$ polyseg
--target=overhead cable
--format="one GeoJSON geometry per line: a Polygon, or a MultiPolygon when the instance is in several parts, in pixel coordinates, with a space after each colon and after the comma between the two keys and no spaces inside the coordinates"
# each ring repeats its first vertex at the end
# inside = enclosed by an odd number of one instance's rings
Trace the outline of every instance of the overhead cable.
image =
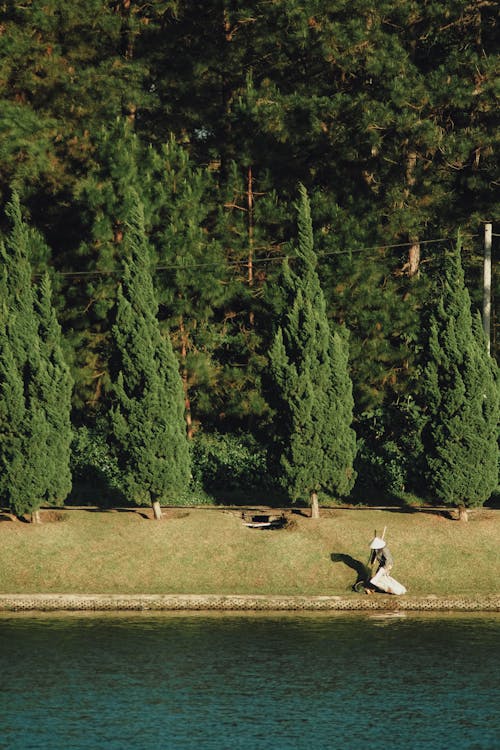
{"type": "MultiPolygon", "coordinates": [[[[433,239],[382,245],[376,245],[321,253],[317,256],[319,262],[324,258],[376,251],[382,251],[400,248],[408,248],[414,245],[423,245],[455,241],[455,238],[442,237],[433,239]]],[[[246,259],[227,261],[222,260],[206,262],[181,264],[166,264],[157,266],[152,270],[155,273],[173,270],[185,270],[215,267],[223,264],[227,268],[235,268],[248,265],[250,261],[246,259]]],[[[123,268],[109,270],[63,271],[57,271],[58,276],[68,278],[81,278],[119,275],[123,275],[123,268]]],[[[265,258],[254,257],[251,261],[253,265],[288,260],[294,261],[294,255],[271,255],[265,258]]],[[[477,234],[461,235],[469,239],[478,237],[477,234]]],[[[371,256],[369,260],[378,260],[377,256],[371,256]]],[[[255,252],[260,248],[254,248],[255,252]]],[[[39,277],[40,273],[34,276],[39,277]]]]}

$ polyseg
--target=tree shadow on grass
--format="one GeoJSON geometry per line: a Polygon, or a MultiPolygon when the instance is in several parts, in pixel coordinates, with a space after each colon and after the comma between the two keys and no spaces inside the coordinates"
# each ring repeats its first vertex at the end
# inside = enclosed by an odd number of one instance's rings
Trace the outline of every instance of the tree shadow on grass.
{"type": "Polygon", "coordinates": [[[116,513],[126,513],[135,515],[147,520],[151,520],[152,516],[152,510],[149,514],[146,508],[142,508],[134,506],[126,507],[103,507],[97,506],[93,507],[89,506],[79,506],[79,509],[89,513],[109,514],[116,513]]]}
{"type": "Polygon", "coordinates": [[[0,510],[0,522],[10,522],[18,520],[15,516],[14,514],[9,511],[0,510]]]}
{"type": "Polygon", "coordinates": [[[342,563],[356,572],[357,576],[356,580],[352,586],[352,590],[357,591],[359,586],[368,582],[371,576],[371,571],[367,565],[349,555],[344,553],[331,553],[330,558],[333,563],[342,563]]]}

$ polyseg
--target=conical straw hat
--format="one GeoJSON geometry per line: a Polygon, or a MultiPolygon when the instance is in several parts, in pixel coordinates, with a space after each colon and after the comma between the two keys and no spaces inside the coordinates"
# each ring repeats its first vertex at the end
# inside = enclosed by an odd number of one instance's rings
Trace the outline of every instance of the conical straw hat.
{"type": "Polygon", "coordinates": [[[382,538],[375,536],[371,542],[370,545],[370,549],[374,549],[376,550],[381,549],[386,546],[386,543],[382,538]]]}

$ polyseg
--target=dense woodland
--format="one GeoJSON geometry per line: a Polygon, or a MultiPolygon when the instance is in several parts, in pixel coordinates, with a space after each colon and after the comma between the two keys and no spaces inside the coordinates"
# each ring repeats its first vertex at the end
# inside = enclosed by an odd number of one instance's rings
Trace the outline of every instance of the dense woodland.
{"type": "MultiPolygon", "coordinates": [[[[4,304],[0,321],[2,462],[1,501],[23,513],[34,503],[11,499],[13,456],[30,456],[44,429],[67,436],[63,447],[54,440],[53,456],[70,456],[75,501],[85,480],[117,500],[130,493],[136,501],[175,500],[234,490],[276,492],[270,477],[280,475],[287,499],[308,501],[317,496],[370,498],[419,496],[453,504],[482,504],[498,486],[498,322],[494,304],[500,293],[498,273],[494,272],[491,359],[476,314],[481,307],[484,222],[493,222],[495,260],[498,233],[497,6],[488,0],[306,0],[226,1],[40,0],[0,1],[0,185],[4,304]],[[57,386],[71,418],[57,427],[56,406],[45,407],[45,427],[26,426],[23,409],[33,417],[33,403],[50,402],[46,379],[57,386]],[[148,415],[130,399],[144,371],[148,370],[148,415]],[[302,382],[300,366],[312,372],[310,347],[301,332],[310,330],[318,361],[330,363],[302,382]],[[307,462],[318,467],[313,482],[297,468],[306,444],[314,447],[307,462]],[[176,476],[144,488],[145,477],[160,476],[174,463],[180,468],[176,476]],[[134,445],[130,425],[157,425],[134,445]],[[24,427],[23,449],[15,443],[12,413],[24,427]],[[328,441],[336,445],[330,469],[320,468],[328,441]],[[32,363],[33,340],[48,364],[32,363]],[[168,434],[168,450],[155,454],[160,434],[168,434]],[[455,471],[465,463],[475,465],[475,476],[455,471]],[[21,311],[18,290],[32,297],[21,311]],[[162,371],[170,373],[166,390],[159,386],[162,371]]],[[[44,502],[66,499],[71,483],[65,467],[55,470],[61,486],[32,490],[44,502]]],[[[35,478],[45,457],[30,459],[35,478]]]]}

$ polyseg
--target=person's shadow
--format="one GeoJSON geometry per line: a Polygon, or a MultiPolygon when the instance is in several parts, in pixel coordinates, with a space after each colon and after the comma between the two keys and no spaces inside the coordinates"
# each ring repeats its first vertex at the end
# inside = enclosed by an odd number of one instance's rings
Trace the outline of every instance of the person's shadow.
{"type": "Polygon", "coordinates": [[[357,578],[355,582],[352,586],[352,590],[359,591],[361,587],[370,585],[369,582],[371,575],[370,569],[367,565],[347,554],[341,553],[331,553],[330,557],[333,563],[342,563],[355,571],[357,575],[357,578]]]}

